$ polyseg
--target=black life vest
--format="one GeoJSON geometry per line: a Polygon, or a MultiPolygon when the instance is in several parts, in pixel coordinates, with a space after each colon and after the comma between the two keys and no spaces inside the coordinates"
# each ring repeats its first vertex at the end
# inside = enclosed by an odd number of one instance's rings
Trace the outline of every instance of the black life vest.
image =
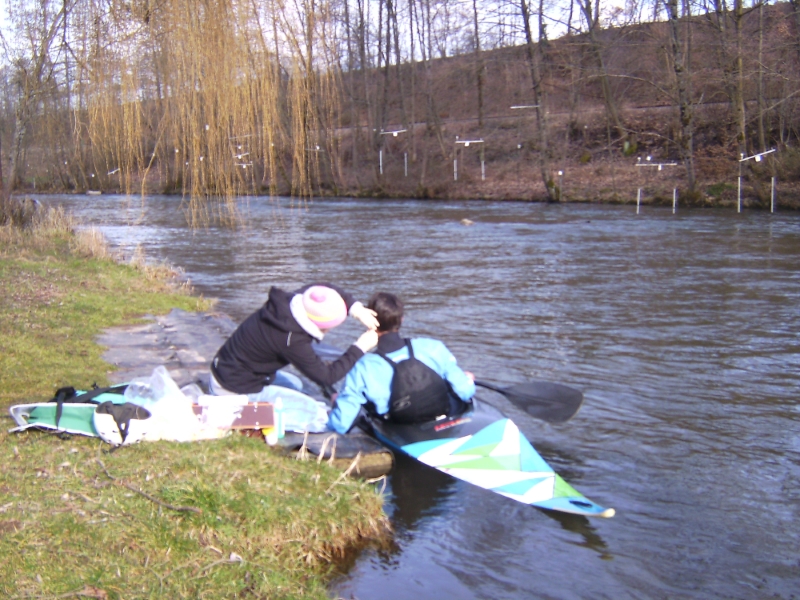
{"type": "Polygon", "coordinates": [[[450,405],[448,384],[439,374],[419,360],[415,358],[410,340],[405,338],[405,343],[409,353],[409,358],[397,363],[388,358],[383,354],[378,354],[392,366],[394,372],[391,384],[391,393],[389,403],[389,415],[392,421],[400,423],[417,423],[432,420],[439,416],[448,414],[450,405]]]}

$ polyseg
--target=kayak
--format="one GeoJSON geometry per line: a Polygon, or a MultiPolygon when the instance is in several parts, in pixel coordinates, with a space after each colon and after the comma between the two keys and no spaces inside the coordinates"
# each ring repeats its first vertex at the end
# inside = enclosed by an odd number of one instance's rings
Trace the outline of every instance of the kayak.
{"type": "MultiPolygon", "coordinates": [[[[398,424],[373,415],[358,419],[359,426],[389,449],[406,455],[451,476],[525,504],[545,509],[584,516],[613,517],[616,509],[601,506],[585,497],[553,470],[521,433],[515,423],[489,404],[473,399],[468,409],[461,414],[419,424],[398,424]]],[[[551,412],[562,413],[557,404],[566,404],[567,411],[549,420],[560,424],[576,413],[582,402],[582,394],[565,386],[544,382],[529,382],[506,390],[481,382],[482,386],[501,393],[532,415],[541,418],[549,416],[551,412]],[[537,396],[543,396],[545,412],[530,410],[537,396]]],[[[315,344],[315,350],[324,360],[334,360],[343,352],[330,344],[315,344]]]]}
{"type": "Polygon", "coordinates": [[[401,452],[425,464],[451,476],[525,504],[545,509],[586,516],[613,517],[615,509],[600,506],[577,491],[552,469],[521,433],[516,424],[496,409],[474,399],[471,407],[462,414],[420,424],[398,424],[375,417],[368,418],[365,430],[390,449],[401,452]]]}

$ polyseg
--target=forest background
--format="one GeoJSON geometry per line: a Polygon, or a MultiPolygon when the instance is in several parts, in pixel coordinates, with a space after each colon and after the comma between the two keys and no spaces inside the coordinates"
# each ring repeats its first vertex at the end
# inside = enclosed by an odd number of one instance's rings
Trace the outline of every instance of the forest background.
{"type": "Polygon", "coordinates": [[[192,220],[235,219],[237,196],[244,194],[513,199],[559,201],[652,202],[700,205],[727,205],[800,207],[800,0],[776,3],[717,0],[628,0],[622,5],[604,0],[42,0],[3,0],[0,21],[0,150],[1,210],[8,212],[13,192],[76,191],[183,194],[192,220]]]}

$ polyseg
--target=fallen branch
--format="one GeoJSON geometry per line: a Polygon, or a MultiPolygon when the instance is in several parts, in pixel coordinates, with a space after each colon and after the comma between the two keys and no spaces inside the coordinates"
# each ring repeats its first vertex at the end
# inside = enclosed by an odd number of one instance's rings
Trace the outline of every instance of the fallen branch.
{"type": "Polygon", "coordinates": [[[108,478],[129,490],[142,496],[148,500],[154,503],[174,511],[181,512],[192,512],[196,514],[202,514],[202,510],[196,507],[176,506],[162,501],[111,475],[103,463],[100,459],[96,459],[97,462],[101,467],[108,478]]]}

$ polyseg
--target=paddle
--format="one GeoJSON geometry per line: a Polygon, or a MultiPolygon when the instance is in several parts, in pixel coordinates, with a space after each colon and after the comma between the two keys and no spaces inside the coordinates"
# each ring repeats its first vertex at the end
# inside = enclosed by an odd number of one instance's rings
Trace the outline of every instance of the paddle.
{"type": "Polygon", "coordinates": [[[576,414],[583,401],[583,395],[580,391],[561,384],[543,381],[530,381],[505,387],[476,380],[475,384],[502,394],[513,404],[534,417],[547,422],[557,424],[566,422],[576,414]]]}

